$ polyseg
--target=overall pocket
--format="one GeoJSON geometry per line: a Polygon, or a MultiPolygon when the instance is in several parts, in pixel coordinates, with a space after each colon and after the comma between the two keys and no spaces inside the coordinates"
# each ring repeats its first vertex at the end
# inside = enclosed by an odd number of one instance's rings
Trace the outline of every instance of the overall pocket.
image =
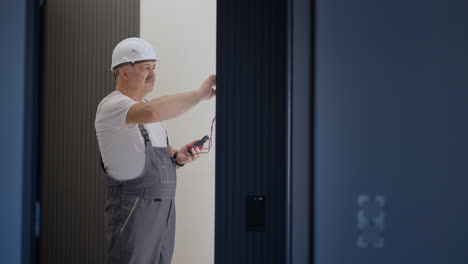
{"type": "Polygon", "coordinates": [[[173,161],[170,157],[158,157],[157,159],[157,163],[158,169],[160,176],[160,183],[176,183],[176,179],[175,168],[173,161]]]}
{"type": "Polygon", "coordinates": [[[118,228],[120,224],[121,218],[121,203],[120,199],[108,198],[105,205],[104,212],[104,229],[105,233],[106,245],[108,252],[110,252],[114,246],[119,233],[118,228]]]}
{"type": "Polygon", "coordinates": [[[122,233],[128,225],[129,221],[134,213],[140,198],[141,197],[136,197],[135,201],[134,201],[129,213],[128,212],[128,216],[125,219],[120,230],[120,233],[122,233]]]}

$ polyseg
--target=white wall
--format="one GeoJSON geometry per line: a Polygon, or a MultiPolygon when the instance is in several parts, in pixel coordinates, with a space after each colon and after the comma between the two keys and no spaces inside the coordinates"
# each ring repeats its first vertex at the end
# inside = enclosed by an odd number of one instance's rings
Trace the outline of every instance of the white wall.
{"type": "MultiPolygon", "coordinates": [[[[152,98],[165,95],[190,91],[198,89],[201,84],[210,74],[215,73],[216,53],[216,0],[173,0],[169,1],[155,0],[141,0],[141,36],[152,44],[161,60],[156,67],[157,78],[154,91],[147,97],[152,98]]],[[[214,199],[215,181],[214,176],[215,168],[214,147],[209,154],[203,156],[197,161],[178,170],[178,183],[176,199],[177,203],[176,245],[172,264],[205,264],[214,263],[214,199]]],[[[209,135],[211,122],[215,114],[215,99],[200,104],[190,111],[175,119],[166,121],[166,125],[171,143],[174,147],[179,148],[183,145],[205,135],[209,135]]]]}

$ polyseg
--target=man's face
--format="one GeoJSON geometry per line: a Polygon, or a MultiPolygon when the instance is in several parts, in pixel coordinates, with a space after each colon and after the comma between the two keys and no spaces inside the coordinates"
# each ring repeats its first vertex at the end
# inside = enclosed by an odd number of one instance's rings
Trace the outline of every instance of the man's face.
{"type": "Polygon", "coordinates": [[[155,68],[156,64],[154,61],[145,62],[137,63],[132,66],[128,65],[127,67],[130,67],[128,73],[128,80],[132,88],[143,91],[146,94],[152,91],[154,86],[156,76],[155,72],[155,68]]]}

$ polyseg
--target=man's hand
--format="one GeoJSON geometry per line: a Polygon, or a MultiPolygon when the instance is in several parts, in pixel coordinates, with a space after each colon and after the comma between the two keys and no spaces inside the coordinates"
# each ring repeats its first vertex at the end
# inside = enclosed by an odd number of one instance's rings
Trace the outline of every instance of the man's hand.
{"type": "Polygon", "coordinates": [[[178,151],[176,158],[177,163],[182,164],[184,164],[192,162],[199,158],[199,153],[202,151],[197,147],[191,148],[191,150],[192,154],[189,153],[187,147],[194,144],[200,140],[196,140],[184,146],[178,151]]]}
{"type": "Polygon", "coordinates": [[[216,89],[213,88],[216,86],[216,75],[210,75],[210,77],[202,83],[201,87],[199,89],[200,94],[201,94],[203,99],[207,100],[212,98],[212,97],[216,95],[216,89]]]}

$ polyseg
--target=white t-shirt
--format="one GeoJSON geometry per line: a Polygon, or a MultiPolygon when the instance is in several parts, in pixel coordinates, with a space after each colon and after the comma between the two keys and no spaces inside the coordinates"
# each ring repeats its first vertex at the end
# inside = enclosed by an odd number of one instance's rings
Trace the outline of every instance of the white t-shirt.
{"type": "MultiPolygon", "coordinates": [[[[106,169],[107,173],[117,180],[126,180],[134,178],[138,176],[142,173],[145,162],[145,150],[144,141],[137,125],[126,125],[126,119],[129,109],[138,102],[123,94],[116,90],[105,97],[98,105],[95,122],[96,133],[103,162],[106,169]]],[[[144,124],[149,133],[149,136],[153,146],[158,147],[167,147],[166,132],[163,122],[155,122],[157,123],[144,124]]]]}

